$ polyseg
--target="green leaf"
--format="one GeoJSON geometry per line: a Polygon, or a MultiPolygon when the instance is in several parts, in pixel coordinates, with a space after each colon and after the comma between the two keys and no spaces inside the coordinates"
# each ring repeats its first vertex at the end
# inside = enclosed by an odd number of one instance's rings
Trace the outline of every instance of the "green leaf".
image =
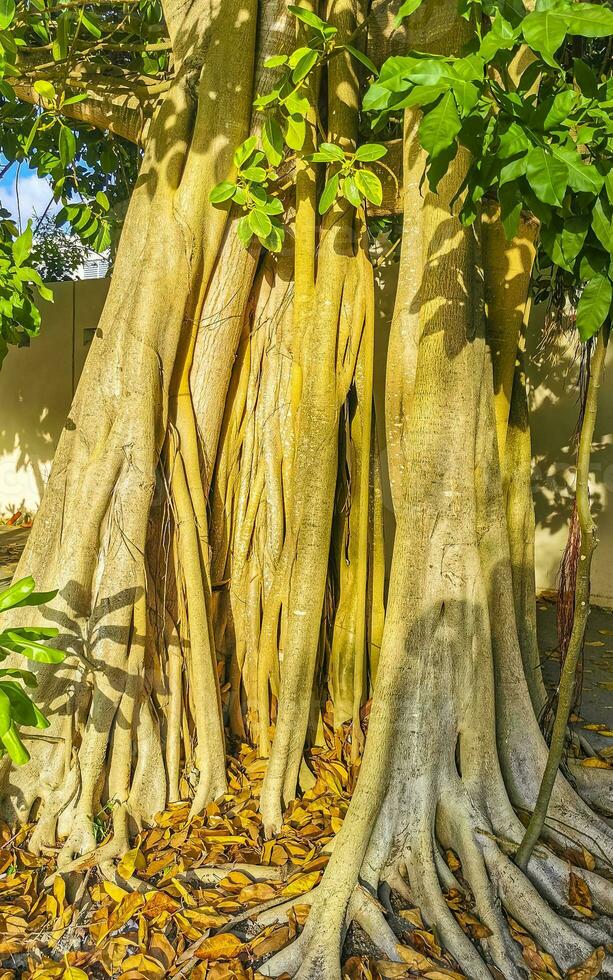
{"type": "Polygon", "coordinates": [[[599,275],[606,275],[609,264],[609,254],[593,246],[588,245],[584,250],[581,259],[579,270],[579,277],[583,280],[588,280],[594,278],[599,275]]]}
{"type": "Polygon", "coordinates": [[[387,148],[381,144],[373,143],[363,144],[357,148],[355,156],[357,161],[364,162],[371,162],[379,160],[387,154],[387,148]]]}
{"type": "Polygon", "coordinates": [[[264,182],[267,176],[266,171],[264,168],[256,166],[251,166],[241,171],[242,177],[251,182],[258,184],[264,182]]]}
{"type": "Polygon", "coordinates": [[[528,155],[526,175],[529,183],[537,198],[545,203],[558,206],[563,204],[569,177],[568,167],[565,162],[538,146],[532,149],[528,155]]]}
{"type": "Polygon", "coordinates": [[[15,14],[16,7],[15,0],[0,0],[0,30],[5,30],[11,23],[15,14]]]}
{"type": "Polygon", "coordinates": [[[254,208],[249,214],[248,218],[251,231],[257,235],[261,239],[265,239],[269,234],[272,227],[272,223],[270,217],[263,211],[254,208]]]}
{"type": "Polygon", "coordinates": [[[513,121],[504,129],[498,131],[499,143],[499,147],[496,155],[502,159],[507,159],[518,154],[527,152],[531,148],[532,144],[528,136],[522,126],[513,121]]]}
{"type": "Polygon", "coordinates": [[[56,91],[54,86],[51,82],[40,79],[34,82],[33,88],[40,96],[49,101],[55,100],[56,96],[56,91]]]}
{"type": "Polygon", "coordinates": [[[36,662],[45,663],[56,664],[64,661],[66,656],[65,652],[54,648],[48,647],[33,640],[26,640],[19,634],[17,630],[8,630],[6,634],[15,650],[27,658],[36,662]]]}
{"type": "Polygon", "coordinates": [[[353,174],[355,182],[358,189],[367,200],[377,206],[381,206],[383,195],[381,181],[375,174],[367,170],[358,170],[353,174]]]}
{"type": "Polygon", "coordinates": [[[22,604],[25,599],[34,592],[35,586],[35,581],[30,575],[17,581],[4,591],[0,593],[0,613],[22,604]]]}
{"type": "Polygon", "coordinates": [[[14,725],[11,725],[6,733],[0,737],[12,761],[17,765],[24,765],[30,760],[30,756],[22,741],[14,725]]]}
{"type": "Polygon", "coordinates": [[[609,278],[603,275],[598,275],[587,283],[582,293],[577,309],[576,323],[579,334],[583,341],[587,341],[597,333],[609,314],[613,295],[613,287],[609,278]]]}
{"type": "Polygon", "coordinates": [[[52,54],[55,61],[59,61],[63,60],[67,57],[69,46],[69,31],[71,16],[69,10],[64,10],[59,16],[57,20],[56,31],[56,36],[52,46],[52,54]]]}
{"type": "Polygon", "coordinates": [[[554,16],[551,11],[534,11],[526,16],[522,24],[522,33],[527,44],[535,51],[542,56],[543,60],[551,66],[556,67],[555,54],[568,33],[566,24],[564,20],[554,16]]]}
{"type": "Polygon", "coordinates": [[[522,198],[515,185],[510,184],[500,189],[499,195],[499,199],[501,207],[501,220],[507,240],[511,241],[517,235],[519,228],[523,206],[522,198]]]}
{"type": "Polygon", "coordinates": [[[0,687],[0,739],[7,733],[11,726],[12,722],[12,717],[11,704],[9,699],[5,692],[0,687]]]}
{"type": "Polygon", "coordinates": [[[318,61],[319,53],[313,49],[309,49],[300,59],[292,73],[292,81],[296,84],[306,77],[318,61]]]}
{"type": "Polygon", "coordinates": [[[508,162],[503,165],[500,170],[498,182],[500,187],[518,179],[526,173],[527,169],[527,154],[508,162]]]}
{"type": "Polygon", "coordinates": [[[43,117],[42,115],[37,115],[32,126],[24,144],[24,153],[27,154],[31,148],[39,126],[43,117]]]}
{"type": "Polygon", "coordinates": [[[278,215],[283,213],[284,208],[281,200],[277,198],[268,198],[261,208],[267,215],[278,215]]]}
{"type": "Polygon", "coordinates": [[[596,236],[607,252],[613,253],[613,208],[608,200],[599,197],[593,206],[592,215],[592,227],[596,236]]]}
{"type": "Polygon", "coordinates": [[[329,26],[327,25],[325,21],[310,11],[294,5],[289,5],[287,9],[291,13],[298,19],[319,32],[323,34],[329,26]]]}
{"type": "MultiPolygon", "coordinates": [[[[19,601],[15,603],[12,608],[18,608],[43,605],[49,602],[57,596],[59,590],[53,590],[45,592],[32,592],[19,601]]],[[[57,630],[54,629],[49,635],[57,635],[57,630]]],[[[44,287],[39,287],[42,296],[44,287]]],[[[43,298],[47,298],[45,295],[43,298]]]]}
{"type": "Polygon", "coordinates": [[[82,7],[79,13],[80,22],[92,37],[98,39],[102,36],[102,32],[96,17],[91,10],[89,12],[82,7]]]}
{"type": "Polygon", "coordinates": [[[13,720],[16,724],[41,729],[49,728],[49,722],[19,685],[12,681],[0,681],[0,688],[10,700],[13,720]]]}
{"type": "Polygon", "coordinates": [[[461,128],[461,122],[452,92],[447,92],[436,105],[433,109],[424,114],[419,129],[419,137],[421,145],[429,154],[433,158],[452,145],[461,128]]]}
{"type": "Polygon", "coordinates": [[[30,254],[32,246],[32,230],[30,222],[24,231],[12,244],[12,251],[15,263],[18,266],[22,265],[25,260],[30,254]]]}
{"type": "Polygon", "coordinates": [[[222,181],[214,186],[209,195],[209,201],[213,204],[219,204],[228,200],[233,196],[237,186],[235,183],[228,181],[222,181]]]}
{"type": "Polygon", "coordinates": [[[0,670],[0,678],[5,676],[18,678],[23,681],[23,683],[32,688],[36,687],[38,682],[36,676],[30,671],[24,669],[14,668],[4,668],[0,670]]]}
{"type": "MultiPolygon", "coordinates": [[[[414,67],[410,67],[405,76],[415,84],[430,86],[438,84],[448,72],[448,67],[445,61],[441,59],[423,59],[415,59],[414,67]]],[[[450,83],[450,79],[446,79],[450,83]]]]}
{"type": "Polygon", "coordinates": [[[547,253],[555,264],[571,272],[574,270],[574,262],[583,247],[590,225],[590,215],[582,216],[566,217],[560,221],[542,226],[541,231],[541,241],[547,253]]]}
{"type": "Polygon", "coordinates": [[[264,67],[270,69],[274,68],[279,67],[286,64],[288,60],[287,56],[283,55],[275,55],[266,59],[264,63],[264,67]]]}
{"type": "Polygon", "coordinates": [[[409,16],[420,7],[423,0],[406,0],[401,5],[395,18],[394,24],[396,28],[401,24],[403,19],[409,16]]]}
{"type": "Polygon", "coordinates": [[[596,75],[592,68],[583,60],[579,58],[575,58],[573,64],[573,72],[575,80],[583,95],[589,98],[593,98],[597,96],[598,88],[598,80],[596,75]]]}
{"type": "Polygon", "coordinates": [[[327,181],[323,190],[319,201],[318,210],[321,215],[327,212],[337,197],[339,187],[340,175],[336,174],[327,181]]]}
{"type": "Polygon", "coordinates": [[[530,122],[532,127],[546,131],[553,129],[568,118],[577,101],[578,95],[570,89],[561,92],[550,98],[543,100],[532,115],[530,122]]]}
{"type": "Polygon", "coordinates": [[[304,117],[292,113],[286,120],[286,124],[285,141],[290,148],[297,151],[302,149],[306,135],[306,125],[304,117]]]}
{"type": "Polygon", "coordinates": [[[367,68],[370,73],[376,76],[378,73],[377,67],[368,56],[361,51],[350,44],[344,44],[343,47],[359,62],[365,67],[367,68]]]}
{"type": "Polygon", "coordinates": [[[607,37],[613,35],[613,11],[604,4],[577,3],[570,5],[565,11],[557,13],[558,17],[566,19],[568,26],[568,34],[590,38],[607,37]]]}
{"type": "Polygon", "coordinates": [[[598,171],[594,165],[585,163],[575,148],[568,146],[553,146],[553,152],[556,157],[564,162],[568,169],[568,183],[572,190],[579,192],[589,192],[598,196],[604,182],[604,178],[598,171]]]}
{"type": "Polygon", "coordinates": [[[96,201],[104,211],[108,211],[110,207],[110,203],[107,194],[103,191],[98,191],[96,194],[96,201]]]}
{"type": "Polygon", "coordinates": [[[297,88],[292,90],[284,97],[282,101],[289,115],[298,117],[304,120],[309,110],[310,106],[308,98],[300,93],[297,88]]]}
{"type": "Polygon", "coordinates": [[[353,206],[357,208],[361,206],[362,200],[361,194],[358,188],[354,177],[349,176],[342,179],[342,193],[346,200],[353,206]]]}
{"type": "Polygon", "coordinates": [[[246,162],[255,150],[257,143],[257,139],[255,136],[251,136],[236,148],[233,157],[234,166],[238,169],[246,162]]]}
{"type": "Polygon", "coordinates": [[[278,166],[283,157],[283,135],[278,122],[269,116],[266,120],[262,132],[262,144],[267,160],[272,167],[278,166]]]}
{"type": "Polygon", "coordinates": [[[609,202],[613,204],[613,166],[609,165],[610,169],[605,173],[604,178],[604,184],[607,196],[609,202]]]}
{"type": "Polygon", "coordinates": [[[491,25],[491,29],[485,34],[479,48],[479,53],[486,62],[490,61],[497,55],[500,50],[506,50],[514,47],[519,33],[519,29],[513,27],[513,25],[503,17],[499,10],[496,10],[494,18],[491,25]]]}
{"type": "Polygon", "coordinates": [[[310,156],[310,159],[314,162],[345,162],[345,154],[342,148],[335,144],[324,142],[320,144],[320,145],[317,151],[310,156]]]}
{"type": "Polygon", "coordinates": [[[603,4],[575,3],[561,6],[555,5],[549,9],[532,12],[524,20],[522,26],[524,39],[533,49],[539,53],[548,64],[556,66],[554,55],[564,40],[567,34],[592,38],[605,37],[613,35],[613,11],[603,4]]]}
{"type": "Polygon", "coordinates": [[[252,239],[253,234],[249,224],[248,215],[245,215],[238,221],[237,232],[239,239],[244,246],[248,247],[252,239]]]}
{"type": "Polygon", "coordinates": [[[284,228],[273,223],[269,234],[263,242],[264,247],[274,253],[278,253],[282,250],[285,234],[284,228]]]}
{"type": "Polygon", "coordinates": [[[59,145],[60,159],[63,166],[66,167],[73,161],[76,151],[76,140],[74,134],[71,129],[66,126],[62,125],[59,134],[59,145]]]}

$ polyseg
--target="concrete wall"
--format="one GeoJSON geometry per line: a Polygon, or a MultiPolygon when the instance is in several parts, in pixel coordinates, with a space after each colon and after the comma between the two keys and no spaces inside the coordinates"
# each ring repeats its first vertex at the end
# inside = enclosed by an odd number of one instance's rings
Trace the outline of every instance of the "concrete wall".
{"type": "MultiPolygon", "coordinates": [[[[530,356],[531,406],[531,428],[534,460],[533,487],[537,525],[536,555],[537,559],[537,585],[541,590],[556,589],[559,564],[566,542],[569,519],[574,497],[575,473],[575,447],[573,440],[578,414],[578,393],[576,387],[578,369],[576,345],[563,341],[557,343],[554,350],[539,352],[539,344],[542,336],[543,310],[536,309],[531,320],[528,348],[530,356]]],[[[605,380],[600,392],[598,414],[591,459],[591,487],[592,508],[598,527],[599,544],[594,556],[592,570],[592,594],[594,603],[613,607],[613,344],[609,344],[605,380]]]]}
{"type": "Polygon", "coordinates": [[[53,284],[54,304],[40,302],[43,318],[40,335],[33,339],[29,347],[10,350],[0,371],[0,515],[6,516],[18,510],[32,513],[36,511],[50,468],[55,448],[65,421],[92,336],[97,324],[108,288],[108,280],[87,280],[53,284]]]}
{"type": "MultiPolygon", "coordinates": [[[[9,352],[0,374],[0,516],[12,513],[18,509],[35,512],[51,465],[52,457],[108,290],[108,280],[90,280],[53,285],[55,304],[43,304],[44,321],[40,336],[28,348],[9,352]]],[[[574,484],[574,452],[570,443],[577,417],[576,368],[573,351],[560,346],[553,357],[538,354],[543,316],[542,310],[534,312],[529,337],[533,450],[535,459],[533,486],[537,523],[537,583],[540,590],[555,589],[558,566],[565,544],[574,484]]],[[[596,602],[613,607],[613,384],[613,343],[609,349],[607,382],[603,386],[592,461],[592,493],[600,540],[593,564],[593,593],[596,602]]],[[[379,269],[379,298],[376,335],[375,375],[377,427],[385,471],[384,383],[388,334],[398,263],[389,263],[379,269]]],[[[394,524],[389,485],[384,485],[386,540],[392,540],[394,524]]]]}

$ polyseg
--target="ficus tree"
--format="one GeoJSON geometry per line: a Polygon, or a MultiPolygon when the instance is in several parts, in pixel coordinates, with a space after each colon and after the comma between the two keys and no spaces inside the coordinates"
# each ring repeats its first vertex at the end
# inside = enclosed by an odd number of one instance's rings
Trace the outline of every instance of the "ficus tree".
{"type": "Polygon", "coordinates": [[[131,833],[171,802],[187,798],[195,815],[226,789],[226,754],[237,739],[251,741],[267,761],[259,804],[267,834],[280,828],[284,807],[309,780],[303,750],[319,737],[325,701],[334,726],[346,728],[359,775],[353,799],[303,933],[264,968],[308,978],[339,978],[342,936],[353,919],[394,959],[397,939],[374,897],[382,885],[412,897],[469,977],[524,976],[526,971],[503,914],[508,911],[566,971],[609,942],[613,895],[607,878],[584,870],[600,920],[572,920],[567,899],[570,870],[559,845],[588,849],[602,868],[611,856],[613,832],[588,804],[611,809],[611,774],[588,768],[574,785],[555,765],[541,847],[514,861],[525,832],[518,814],[534,810],[549,752],[537,720],[544,698],[535,628],[534,533],[523,347],[535,255],[556,299],[575,303],[581,341],[606,345],[611,308],[611,84],[604,61],[613,15],[604,5],[543,0],[530,10],[515,2],[417,2],[226,0],[103,3],[1,0],[3,119],[13,119],[12,154],[47,175],[63,208],[59,218],[101,249],[109,243],[112,206],[133,185],[106,304],[18,573],[60,590],[45,606],[67,660],[42,678],[38,693],[60,749],[35,741],[29,766],[5,772],[4,810],[23,821],[36,812],[32,849],[62,842],[58,866],[67,873],[95,860],[107,868],[125,851],[131,833]],[[389,346],[386,386],[386,455],[373,424],[374,277],[369,238],[399,200],[402,213],[398,285],[389,346]],[[443,854],[455,850],[487,935],[478,947],[460,930],[442,894],[458,884],[443,854]],[[382,465],[386,456],[397,527],[387,593],[382,532],[382,465]],[[95,853],[93,815],[111,800],[113,838],[95,853]],[[372,698],[367,734],[362,708],[372,698]]]}

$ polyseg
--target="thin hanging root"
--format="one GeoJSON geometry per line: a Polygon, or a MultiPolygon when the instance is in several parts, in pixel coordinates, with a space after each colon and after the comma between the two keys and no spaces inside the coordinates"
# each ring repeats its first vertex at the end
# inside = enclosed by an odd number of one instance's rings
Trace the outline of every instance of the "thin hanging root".
{"type": "Polygon", "coordinates": [[[168,677],[169,699],[167,717],[166,744],[166,766],[168,785],[168,802],[172,803],[180,799],[179,788],[179,783],[181,759],[181,737],[183,666],[183,654],[177,628],[167,615],[169,623],[165,632],[168,663],[168,677]]]}
{"type": "Polygon", "coordinates": [[[218,684],[210,633],[201,554],[194,512],[181,453],[174,451],[170,485],[177,517],[177,550],[185,587],[189,620],[189,667],[198,743],[196,759],[200,775],[190,814],[200,813],[209,801],[223,794],[226,788],[225,757],[222,722],[219,710],[212,710],[212,706],[219,705],[218,684]]]}

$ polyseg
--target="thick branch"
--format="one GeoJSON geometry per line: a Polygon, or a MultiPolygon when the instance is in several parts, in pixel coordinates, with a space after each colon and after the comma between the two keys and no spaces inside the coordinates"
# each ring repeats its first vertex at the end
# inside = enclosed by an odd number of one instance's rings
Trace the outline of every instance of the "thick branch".
{"type": "MultiPolygon", "coordinates": [[[[114,95],[110,93],[106,98],[94,93],[88,93],[88,97],[83,101],[64,106],[61,111],[63,115],[70,119],[88,124],[100,130],[107,130],[136,144],[143,142],[155,102],[142,102],[133,95],[114,95]]],[[[9,80],[18,99],[34,105],[40,104],[41,99],[31,83],[19,78],[9,80]]]]}

